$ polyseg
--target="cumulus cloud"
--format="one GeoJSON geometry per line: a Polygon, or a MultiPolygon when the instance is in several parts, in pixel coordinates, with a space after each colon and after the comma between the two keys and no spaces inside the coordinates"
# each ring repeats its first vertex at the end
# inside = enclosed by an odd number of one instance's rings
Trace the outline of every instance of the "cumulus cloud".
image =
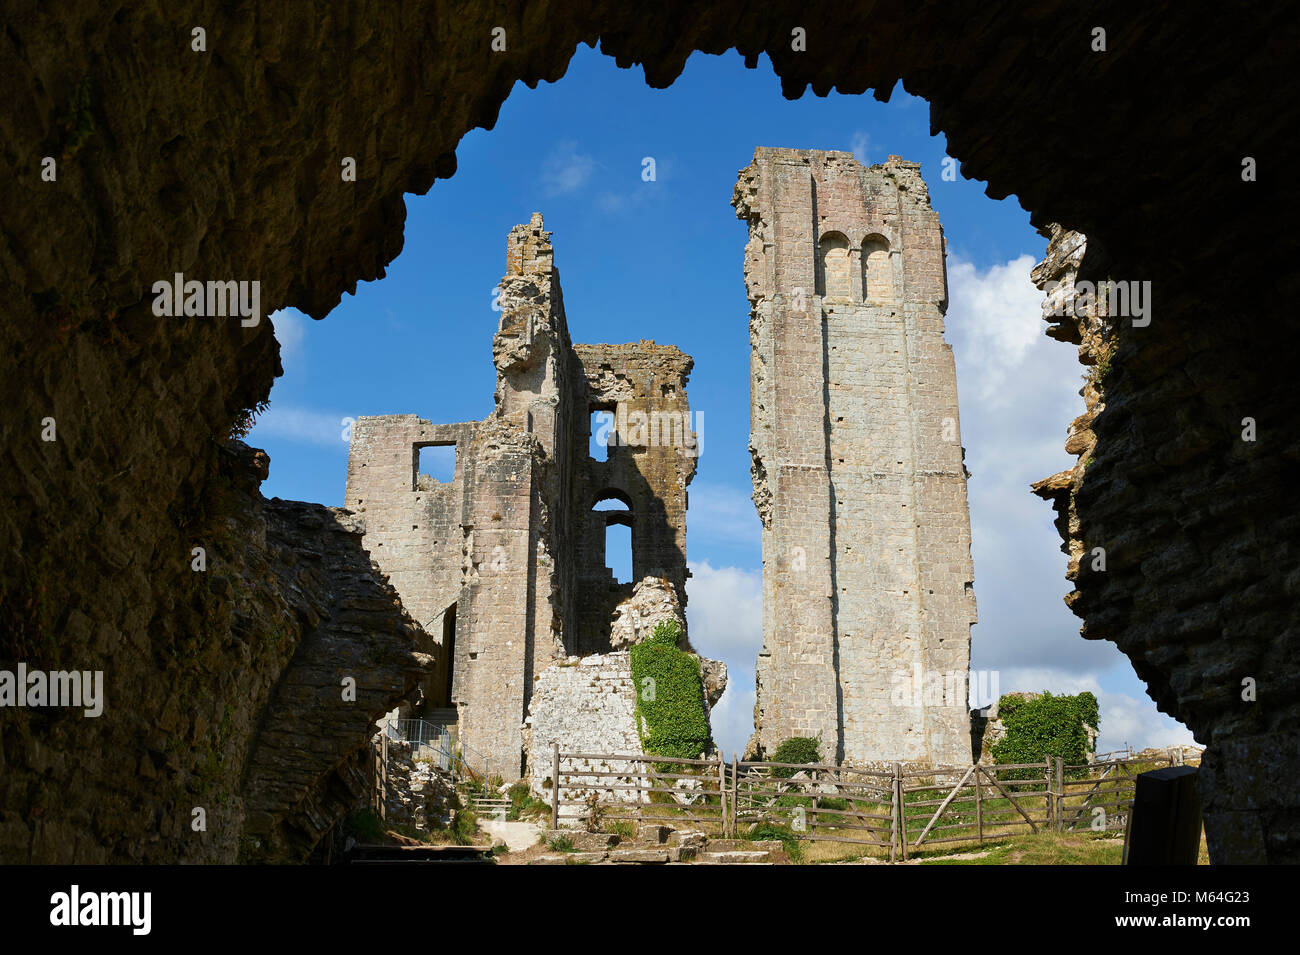
{"type": "Polygon", "coordinates": [[[734,676],[730,676],[731,684],[710,714],[713,736],[719,750],[728,757],[733,753],[743,755],[753,731],[753,710],[755,703],[755,692],[751,681],[747,687],[739,687],[734,676]]]}
{"type": "Polygon", "coordinates": [[[711,714],[715,740],[724,752],[742,752],[753,730],[754,669],[762,643],[762,571],[730,567],[715,568],[707,561],[687,563],[692,575],[687,582],[687,613],[690,638],[695,649],[705,657],[724,660],[728,668],[729,686],[711,714]]]}
{"type": "Polygon", "coordinates": [[[1083,411],[1076,348],[1045,337],[1041,317],[1042,294],[1030,283],[1031,255],[980,269],[958,256],[949,256],[950,305],[945,323],[956,361],[961,418],[961,435],[971,476],[968,483],[976,593],[981,621],[973,630],[972,655],[977,666],[987,668],[1043,666],[1079,674],[1104,672],[1123,660],[1113,645],[1081,640],[1078,622],[1061,600],[1071,587],[1065,577],[1066,562],[1051,506],[1031,493],[1030,484],[1075,463],[1063,448],[1068,422],[1083,411]]]}
{"type": "Polygon", "coordinates": [[[1011,400],[1014,390],[1008,388],[1011,378],[1024,363],[1032,347],[1044,338],[1040,304],[1045,296],[1030,282],[1029,273],[1035,263],[1034,257],[1024,254],[1013,260],[981,271],[972,263],[956,255],[950,255],[948,263],[949,294],[948,325],[960,330],[966,353],[965,360],[980,370],[973,382],[975,394],[982,400],[992,402],[1011,400]]]}
{"type": "Polygon", "coordinates": [[[710,545],[751,546],[757,549],[761,541],[761,524],[747,487],[742,489],[727,485],[705,482],[696,482],[691,485],[689,493],[688,528],[692,546],[707,549],[710,545]]]}
{"type": "Polygon", "coordinates": [[[578,151],[576,141],[566,141],[557,144],[543,161],[540,176],[543,194],[547,196],[558,196],[575,192],[586,184],[595,168],[596,163],[592,156],[578,151]]]}

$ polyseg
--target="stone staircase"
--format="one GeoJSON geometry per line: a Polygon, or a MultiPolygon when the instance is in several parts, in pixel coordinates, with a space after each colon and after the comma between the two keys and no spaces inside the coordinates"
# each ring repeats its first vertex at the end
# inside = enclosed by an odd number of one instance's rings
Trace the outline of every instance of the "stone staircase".
{"type": "Polygon", "coordinates": [[[529,862],[534,865],[605,864],[769,864],[785,859],[784,848],[780,841],[760,841],[712,839],[704,832],[696,830],[680,830],[660,825],[642,825],[634,839],[626,840],[614,833],[593,833],[580,830],[556,829],[544,831],[546,845],[563,839],[573,847],[572,851],[545,853],[529,862]]]}
{"type": "Polygon", "coordinates": [[[472,795],[469,800],[469,805],[480,818],[504,819],[511,806],[511,801],[503,796],[472,795]]]}

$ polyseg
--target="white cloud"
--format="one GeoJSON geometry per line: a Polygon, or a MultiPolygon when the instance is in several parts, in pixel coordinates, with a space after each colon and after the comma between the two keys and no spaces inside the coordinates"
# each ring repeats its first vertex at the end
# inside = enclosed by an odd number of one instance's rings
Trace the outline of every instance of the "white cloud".
{"type": "Polygon", "coordinates": [[[254,444],[259,440],[271,437],[298,443],[312,444],[346,453],[349,445],[343,438],[346,415],[274,403],[258,418],[248,441],[254,444]]]}
{"type": "Polygon", "coordinates": [[[731,667],[731,660],[747,654],[747,669],[752,670],[762,643],[762,571],[733,567],[713,568],[708,561],[692,562],[688,564],[692,576],[687,582],[689,634],[693,645],[702,655],[725,660],[731,667]]]}
{"type": "Polygon", "coordinates": [[[689,490],[688,531],[692,547],[707,550],[710,545],[722,544],[759,547],[761,538],[761,523],[747,487],[744,491],[728,485],[696,481],[689,490]]]}
{"type": "Polygon", "coordinates": [[[711,714],[714,737],[723,753],[742,752],[753,730],[754,669],[762,643],[762,571],[731,567],[715,568],[706,561],[687,563],[692,575],[687,582],[687,611],[690,640],[697,652],[706,657],[723,660],[728,666],[728,688],[711,714]]]}
{"type": "Polygon", "coordinates": [[[857,160],[864,165],[868,164],[868,153],[870,145],[870,135],[863,131],[857,131],[853,136],[851,142],[851,150],[857,160]]]}
{"type": "Polygon", "coordinates": [[[276,338],[280,345],[280,353],[281,361],[286,377],[290,375],[291,369],[295,373],[300,371],[304,356],[304,344],[307,318],[295,309],[284,309],[273,313],[270,317],[276,338]]]}
{"type": "Polygon", "coordinates": [[[1027,254],[982,270],[957,256],[949,256],[950,304],[946,324],[957,366],[962,442],[966,448],[976,594],[981,622],[973,628],[972,655],[978,668],[1043,666],[1078,674],[1107,671],[1122,661],[1114,645],[1081,640],[1078,621],[1061,601],[1070,588],[1051,505],[1030,493],[1030,483],[1073,465],[1075,459],[1063,449],[1068,422],[1084,410],[1078,393],[1081,370],[1074,347],[1046,338],[1040,316],[1042,296],[1028,280],[1034,259],[1027,254]]]}
{"type": "Polygon", "coordinates": [[[589,179],[596,165],[595,160],[590,155],[578,152],[576,141],[559,142],[543,162],[540,175],[543,194],[547,196],[557,196],[574,192],[581,188],[589,179]]]}
{"type": "Polygon", "coordinates": [[[949,304],[946,323],[964,343],[964,361],[978,370],[973,396],[992,402],[1009,400],[1014,391],[1011,379],[1025,362],[1032,347],[1044,338],[1041,306],[1044,296],[1030,281],[1029,273],[1036,261],[1027,254],[981,272],[970,262],[954,254],[948,259],[949,304]]]}
{"type": "Polygon", "coordinates": [[[755,702],[755,692],[752,685],[745,689],[737,685],[733,676],[732,683],[709,715],[714,739],[720,752],[729,758],[732,753],[743,755],[753,731],[753,709],[755,702]]]}

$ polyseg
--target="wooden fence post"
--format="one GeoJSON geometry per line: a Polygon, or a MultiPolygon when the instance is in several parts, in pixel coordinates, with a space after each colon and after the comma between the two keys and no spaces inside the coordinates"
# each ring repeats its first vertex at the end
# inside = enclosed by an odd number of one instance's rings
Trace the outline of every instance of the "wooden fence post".
{"type": "Polygon", "coordinates": [[[559,745],[557,740],[553,745],[552,800],[551,829],[558,829],[560,779],[559,768],[560,760],[559,745]]]}
{"type": "Polygon", "coordinates": [[[727,838],[735,838],[737,823],[737,814],[739,783],[737,754],[733,750],[732,771],[732,794],[730,810],[730,823],[727,838]]]}
{"type": "Polygon", "coordinates": [[[725,775],[725,765],[721,751],[719,751],[717,756],[718,766],[718,775],[720,803],[720,819],[722,823],[724,838],[726,838],[727,798],[725,775]]]}
{"type": "Polygon", "coordinates": [[[1046,817],[1045,826],[1049,829],[1053,827],[1053,812],[1054,794],[1052,782],[1053,771],[1052,758],[1050,754],[1046,754],[1044,762],[1045,771],[1046,809],[1046,817]]]}
{"type": "Polygon", "coordinates": [[[387,755],[387,735],[384,731],[381,736],[380,760],[378,778],[378,791],[379,802],[378,813],[381,820],[386,820],[387,771],[388,760],[387,755]]]}
{"type": "Polygon", "coordinates": [[[890,791],[890,859],[891,863],[897,859],[899,827],[898,822],[898,798],[897,778],[891,780],[890,791]]]}
{"type": "Polygon", "coordinates": [[[982,809],[982,775],[984,770],[976,763],[975,772],[976,816],[977,818],[977,841],[981,846],[983,842],[982,809]]]}
{"type": "Polygon", "coordinates": [[[1058,756],[1055,760],[1055,775],[1056,779],[1055,794],[1055,818],[1057,831],[1064,831],[1064,801],[1063,758],[1058,756]]]}
{"type": "Polygon", "coordinates": [[[898,812],[898,822],[899,842],[902,861],[906,862],[908,858],[907,835],[904,796],[905,796],[902,776],[901,763],[894,762],[894,789],[898,812]]]}

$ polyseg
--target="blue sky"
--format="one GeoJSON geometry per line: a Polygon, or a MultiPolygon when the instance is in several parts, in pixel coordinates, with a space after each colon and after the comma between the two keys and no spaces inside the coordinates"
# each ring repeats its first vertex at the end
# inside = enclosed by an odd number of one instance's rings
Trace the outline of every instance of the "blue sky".
{"type": "Polygon", "coordinates": [[[320,323],[290,310],[273,315],[286,369],[249,440],[272,456],[265,495],[342,506],[347,454],[341,419],[362,414],[413,413],[440,423],[481,419],[491,412],[495,377],[490,344],[500,314],[492,309],[493,290],[505,270],[505,234],[538,211],[551,232],[573,341],[673,343],[696,359],[688,390],[692,409],[702,415],[702,451],[688,515],[690,637],[700,653],[727,660],[732,683],[714,715],[715,735],[725,751],[741,750],[750,732],[755,656],[761,644],[759,523],[749,498],[748,411],[748,309],[741,270],[746,228],[729,204],[737,174],[759,145],[849,150],[870,164],[895,154],[920,162],[948,240],[950,297],[947,325],[957,362],[963,439],[967,448],[976,590],[981,621],[973,630],[972,667],[997,671],[999,689],[1097,692],[1101,702],[1101,749],[1191,742],[1190,733],[1155,710],[1125,658],[1111,644],[1085,642],[1061,598],[1069,590],[1050,505],[1029,494],[1028,483],[1073,464],[1062,448],[1067,423],[1083,410],[1075,348],[1045,338],[1029,270],[1046,248],[1014,197],[994,203],[979,182],[941,180],[946,138],[929,136],[929,104],[897,89],[888,105],[868,95],[784,100],[768,61],[746,71],[738,54],[692,56],[682,77],[668,90],[650,90],[639,69],[618,70],[611,59],[583,45],[559,83],[514,88],[493,130],[473,130],[458,145],[459,172],[421,197],[408,196],[404,249],[381,281],[361,285],[320,323]],[[655,181],[642,180],[644,158],[654,158],[655,181]]]}

